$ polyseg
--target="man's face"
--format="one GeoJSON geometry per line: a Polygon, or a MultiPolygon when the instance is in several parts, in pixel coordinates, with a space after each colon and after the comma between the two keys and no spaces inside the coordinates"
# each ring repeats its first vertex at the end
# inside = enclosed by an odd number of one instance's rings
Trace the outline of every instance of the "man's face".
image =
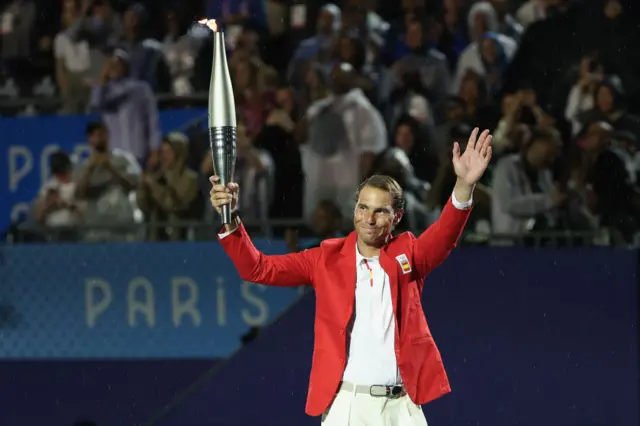
{"type": "Polygon", "coordinates": [[[318,32],[321,34],[331,34],[333,31],[334,19],[334,15],[330,12],[326,10],[322,10],[318,17],[318,32]]]}
{"type": "Polygon", "coordinates": [[[123,20],[124,27],[125,29],[130,31],[136,29],[137,26],[139,21],[139,18],[137,13],[131,10],[129,10],[124,13],[123,20]]]}
{"type": "Polygon", "coordinates": [[[166,168],[170,167],[174,164],[175,160],[175,153],[173,149],[169,143],[166,142],[161,145],[161,158],[162,166],[166,168]]]}
{"type": "Polygon", "coordinates": [[[109,67],[108,72],[108,76],[110,80],[115,80],[119,79],[123,77],[125,73],[125,66],[121,58],[116,57],[112,57],[109,61],[108,66],[109,67]]]}
{"type": "Polygon", "coordinates": [[[496,41],[490,38],[485,38],[481,44],[481,53],[483,58],[487,63],[491,64],[495,64],[498,58],[498,49],[496,41]]]}
{"type": "Polygon", "coordinates": [[[101,152],[105,152],[107,148],[108,140],[108,134],[105,128],[98,128],[92,132],[89,136],[89,142],[95,151],[101,152]]]}
{"type": "Polygon", "coordinates": [[[359,240],[369,246],[379,246],[383,245],[392,231],[393,227],[400,219],[402,213],[395,213],[393,207],[393,200],[391,194],[384,190],[372,187],[364,187],[360,192],[356,205],[354,215],[354,224],[359,240]]]}
{"type": "Polygon", "coordinates": [[[409,47],[413,49],[417,49],[422,47],[423,41],[423,32],[422,25],[417,22],[412,22],[407,29],[406,38],[406,42],[409,47]]]}
{"type": "Polygon", "coordinates": [[[469,74],[463,78],[460,89],[459,94],[465,101],[469,102],[473,102],[477,100],[479,94],[478,81],[476,77],[471,74],[469,74]]]}
{"type": "Polygon", "coordinates": [[[540,170],[547,169],[553,166],[559,154],[559,146],[553,141],[539,140],[532,143],[530,147],[530,151],[529,159],[532,164],[531,165],[540,170]]]}
{"type": "Polygon", "coordinates": [[[338,53],[340,60],[348,62],[352,61],[355,57],[356,54],[354,44],[350,38],[346,37],[342,37],[339,41],[338,46],[338,53]]]}
{"type": "Polygon", "coordinates": [[[608,87],[604,86],[600,86],[597,93],[597,105],[600,110],[605,113],[610,112],[613,108],[614,104],[614,100],[613,95],[611,91],[608,87]]]}
{"type": "Polygon", "coordinates": [[[76,2],[73,0],[64,0],[62,6],[62,14],[65,19],[72,20],[77,16],[77,11],[76,2]]]}
{"type": "Polygon", "coordinates": [[[483,13],[476,13],[474,17],[473,24],[470,30],[471,34],[470,35],[473,40],[478,40],[484,33],[488,31],[488,20],[487,16],[483,13]]]}
{"type": "Polygon", "coordinates": [[[412,149],[414,145],[414,135],[412,130],[410,126],[406,124],[403,124],[397,127],[395,138],[395,144],[397,147],[408,151],[412,149]]]}
{"type": "Polygon", "coordinates": [[[281,88],[276,91],[276,103],[278,107],[290,112],[294,109],[294,103],[293,94],[290,88],[281,88]]]}

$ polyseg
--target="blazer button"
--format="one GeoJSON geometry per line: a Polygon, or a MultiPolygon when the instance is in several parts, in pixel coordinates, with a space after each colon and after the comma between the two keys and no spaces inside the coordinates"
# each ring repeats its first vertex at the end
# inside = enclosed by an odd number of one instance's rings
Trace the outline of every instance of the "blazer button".
{"type": "Polygon", "coordinates": [[[345,335],[345,330],[343,329],[340,330],[340,335],[345,335]]]}

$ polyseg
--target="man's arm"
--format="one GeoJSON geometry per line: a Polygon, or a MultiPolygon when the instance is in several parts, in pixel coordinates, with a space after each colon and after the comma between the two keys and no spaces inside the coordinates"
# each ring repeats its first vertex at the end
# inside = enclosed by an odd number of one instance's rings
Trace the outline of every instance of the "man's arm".
{"type": "Polygon", "coordinates": [[[457,179],[451,198],[446,204],[439,219],[426,230],[415,242],[413,250],[414,263],[420,276],[424,277],[436,267],[443,262],[456,245],[467,221],[472,207],[472,196],[475,186],[486,170],[491,158],[491,137],[487,129],[478,137],[479,129],[475,128],[462,155],[459,143],[454,142],[452,163],[457,179]]]}
{"type": "MultiPolygon", "coordinates": [[[[90,157],[85,163],[81,165],[75,173],[76,188],[75,193],[76,200],[88,201],[89,200],[94,200],[100,197],[109,186],[110,182],[108,181],[96,184],[92,183],[91,178],[98,164],[96,163],[97,159],[94,157],[90,157]]],[[[103,154],[103,159],[105,154],[103,154]]]]}
{"type": "Polygon", "coordinates": [[[145,83],[142,87],[141,91],[143,99],[143,104],[145,109],[146,127],[148,131],[148,148],[151,153],[158,153],[162,143],[162,135],[160,127],[159,115],[156,97],[149,85],[145,83]]]}
{"type": "Polygon", "coordinates": [[[313,269],[315,265],[318,248],[282,255],[265,255],[256,249],[238,217],[234,215],[233,224],[225,225],[226,232],[218,235],[220,243],[225,251],[232,261],[242,279],[254,283],[272,286],[293,287],[304,285],[313,285],[313,269]]]}
{"type": "Polygon", "coordinates": [[[108,171],[110,171],[118,184],[124,191],[128,192],[134,189],[137,185],[137,177],[127,173],[127,171],[120,168],[116,165],[111,162],[107,163],[108,171]]]}
{"type": "Polygon", "coordinates": [[[439,218],[415,240],[413,252],[415,266],[420,277],[425,277],[434,269],[442,263],[456,246],[457,242],[463,231],[471,211],[473,203],[472,199],[473,187],[457,181],[451,197],[445,206],[439,218]]]}
{"type": "Polygon", "coordinates": [[[128,100],[131,92],[131,86],[130,84],[114,82],[107,82],[103,83],[97,83],[92,88],[90,99],[90,108],[96,112],[104,112],[105,108],[115,109],[119,108],[122,103],[128,100]]]}

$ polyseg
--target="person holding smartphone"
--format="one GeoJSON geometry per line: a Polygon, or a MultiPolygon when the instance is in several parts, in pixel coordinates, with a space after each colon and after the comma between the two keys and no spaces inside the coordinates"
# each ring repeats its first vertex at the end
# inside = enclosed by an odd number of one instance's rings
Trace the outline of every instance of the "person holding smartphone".
{"type": "Polygon", "coordinates": [[[56,232],[51,236],[57,240],[56,236],[59,235],[60,228],[67,228],[70,230],[79,223],[82,218],[82,210],[75,198],[76,186],[72,178],[72,163],[68,155],[62,151],[58,151],[51,156],[50,161],[51,178],[43,186],[34,204],[34,213],[35,219],[38,224],[43,225],[47,228],[56,228],[56,232]]]}

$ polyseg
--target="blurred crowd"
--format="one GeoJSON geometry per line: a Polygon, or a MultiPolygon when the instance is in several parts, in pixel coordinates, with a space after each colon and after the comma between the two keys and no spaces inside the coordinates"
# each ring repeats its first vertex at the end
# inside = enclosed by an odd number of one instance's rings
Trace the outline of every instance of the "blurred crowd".
{"type": "MultiPolygon", "coordinates": [[[[309,36],[296,40],[290,27],[280,28],[272,22],[305,20],[296,15],[303,5],[296,2],[260,1],[271,25],[256,21],[255,2],[238,1],[239,9],[221,15],[227,34],[229,64],[238,114],[238,155],[236,178],[241,187],[240,212],[246,223],[286,237],[292,250],[302,249],[287,220],[295,219],[308,225],[308,234],[320,239],[336,235],[349,228],[355,190],[361,180],[377,172],[394,176],[406,190],[407,206],[401,228],[421,229],[433,222],[450,195],[455,179],[451,164],[452,142],[465,143],[474,126],[493,132],[494,158],[484,181],[477,188],[471,230],[499,245],[498,235],[527,235],[538,232],[591,232],[606,228],[617,242],[631,242],[640,229],[640,101],[640,58],[635,47],[640,37],[640,9],[630,0],[406,0],[390,3],[356,0],[317,5],[309,36]]],[[[60,0],[61,27],[42,35],[29,30],[38,23],[36,0],[15,0],[4,11],[14,15],[12,31],[2,33],[3,70],[15,86],[25,61],[35,70],[32,38],[43,57],[49,40],[51,75],[65,113],[98,112],[102,118],[85,129],[92,155],[81,162],[60,151],[51,158],[52,177],[34,202],[32,222],[67,230],[56,238],[95,240],[131,239],[174,240],[197,238],[198,232],[178,224],[189,221],[212,223],[216,221],[207,205],[208,177],[213,173],[205,127],[161,135],[158,123],[158,95],[167,93],[185,97],[208,90],[212,51],[209,31],[191,22],[203,9],[183,7],[153,12],[164,25],[152,25],[148,4],[113,4],[107,0],[60,0]],[[143,236],[131,232],[132,223],[150,224],[143,236]]],[[[34,87],[45,87],[46,71],[34,87]]]]}

